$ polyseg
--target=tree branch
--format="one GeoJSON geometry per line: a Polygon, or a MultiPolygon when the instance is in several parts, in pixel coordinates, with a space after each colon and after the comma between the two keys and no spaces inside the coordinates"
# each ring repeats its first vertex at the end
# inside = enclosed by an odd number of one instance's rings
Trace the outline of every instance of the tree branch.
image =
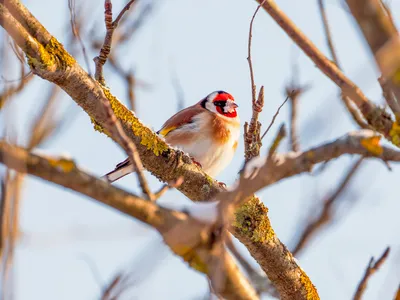
{"type": "MultiPolygon", "coordinates": [[[[333,61],[339,69],[341,69],[337,54],[334,46],[327,16],[325,6],[324,0],[318,0],[318,5],[323,25],[326,39],[331,56],[333,61]]],[[[371,128],[360,114],[359,110],[353,106],[352,102],[350,98],[341,93],[341,98],[347,109],[352,116],[354,121],[362,128],[367,129],[371,129],[371,128]]]]}
{"type": "MultiPolygon", "coordinates": [[[[180,255],[195,269],[211,276],[210,271],[213,267],[209,264],[219,258],[214,257],[210,248],[210,237],[204,238],[209,229],[202,223],[186,214],[157,206],[156,204],[119,189],[78,169],[73,161],[64,159],[45,158],[29,153],[21,148],[0,141],[0,162],[19,172],[33,175],[75,191],[92,198],[119,211],[129,215],[151,226],[162,234],[166,242],[176,254],[180,255]],[[183,233],[189,231],[189,235],[183,233]]],[[[222,264],[225,280],[224,288],[220,291],[222,296],[228,299],[258,299],[253,289],[248,282],[238,270],[232,259],[229,255],[224,255],[222,264]]]]}
{"type": "Polygon", "coordinates": [[[126,11],[128,11],[131,5],[135,0],[130,0],[121,11],[118,16],[114,21],[112,20],[113,16],[112,11],[112,0],[104,0],[104,6],[105,10],[104,14],[106,30],[106,35],[104,39],[104,42],[100,50],[100,55],[94,58],[96,66],[95,74],[95,78],[105,87],[105,80],[103,74],[103,66],[106,62],[111,51],[111,47],[114,31],[117,27],[119,22],[126,11]]]}
{"type": "Polygon", "coordinates": [[[261,6],[260,4],[255,11],[250,22],[248,41],[248,56],[247,58],[249,66],[251,86],[252,92],[252,117],[250,123],[246,122],[244,126],[244,131],[245,161],[248,161],[254,157],[258,156],[262,145],[260,135],[261,128],[261,124],[258,120],[258,116],[262,111],[264,104],[264,88],[265,87],[261,86],[258,97],[256,99],[256,94],[257,88],[255,83],[253,67],[252,62],[251,52],[252,42],[252,36],[253,24],[256,16],[261,6]]]}
{"type": "Polygon", "coordinates": [[[387,82],[390,90],[386,98],[389,105],[396,117],[397,124],[399,123],[400,113],[400,63],[400,36],[390,15],[384,4],[381,0],[346,0],[351,12],[359,26],[366,40],[382,74],[381,82],[387,82]],[[389,95],[392,93],[395,94],[393,98],[389,95]]]}
{"type": "Polygon", "coordinates": [[[258,3],[264,2],[263,8],[277,23],[286,33],[303,51],[316,65],[319,69],[337,85],[341,90],[344,96],[350,98],[360,111],[369,124],[377,131],[382,134],[395,145],[400,147],[400,125],[399,130],[388,114],[382,109],[378,107],[366,97],[363,93],[334,63],[329,60],[283,12],[279,8],[273,0],[257,0],[258,3]]]}
{"type": "Polygon", "coordinates": [[[358,286],[355,294],[353,298],[353,300],[358,300],[362,299],[362,295],[363,295],[367,286],[368,281],[373,274],[378,271],[383,264],[386,260],[388,256],[390,251],[390,247],[387,247],[383,254],[381,256],[375,263],[374,258],[375,257],[371,257],[363,277],[360,282],[358,286]]]}
{"type": "Polygon", "coordinates": [[[305,227],[292,251],[293,255],[297,255],[304,247],[310,239],[328,223],[333,221],[332,219],[333,209],[333,205],[339,200],[341,195],[345,190],[358,170],[364,158],[361,158],[348,170],[346,175],[333,194],[324,201],[321,211],[317,217],[315,217],[315,209],[312,209],[307,219],[311,221],[305,226],[305,227]]]}

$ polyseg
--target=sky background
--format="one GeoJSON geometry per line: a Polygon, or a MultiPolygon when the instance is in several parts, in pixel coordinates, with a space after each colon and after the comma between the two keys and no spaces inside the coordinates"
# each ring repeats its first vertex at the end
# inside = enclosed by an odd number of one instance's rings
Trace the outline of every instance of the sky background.
{"type": "MultiPolygon", "coordinates": [[[[192,270],[165,247],[151,228],[94,201],[39,179],[28,177],[24,184],[21,223],[23,236],[17,248],[15,266],[15,300],[38,299],[98,299],[102,288],[120,270],[132,271],[141,280],[129,290],[124,299],[201,299],[207,292],[208,287],[204,276],[192,270]],[[94,264],[97,271],[90,269],[94,264]]],[[[156,130],[177,110],[178,103],[172,79],[176,72],[183,89],[185,106],[190,106],[214,90],[225,90],[232,94],[238,103],[241,120],[249,120],[251,113],[251,92],[247,56],[249,22],[257,6],[254,0],[203,0],[155,0],[154,8],[144,24],[128,44],[118,49],[118,59],[125,69],[134,68],[139,79],[148,84],[147,88],[136,88],[136,112],[143,122],[156,130]]],[[[366,163],[353,181],[337,211],[338,221],[317,236],[297,258],[317,288],[322,299],[347,299],[351,298],[371,256],[379,256],[389,244],[392,250],[388,261],[370,281],[364,299],[392,299],[400,281],[400,229],[398,185],[399,167],[394,164],[392,173],[380,162],[371,160],[366,163]]],[[[312,88],[300,99],[298,125],[300,145],[303,149],[333,140],[356,128],[338,97],[338,90],[291,41],[264,10],[260,10],[254,24],[252,58],[257,87],[265,86],[265,106],[260,118],[266,128],[279,105],[284,101],[284,85],[291,79],[293,60],[298,64],[299,74],[298,82],[310,84],[312,88]]],[[[257,193],[268,207],[272,225],[279,238],[290,248],[295,244],[296,236],[311,208],[333,191],[355,158],[345,155],[329,164],[328,170],[317,176],[306,174],[285,180],[257,193]]],[[[100,177],[125,158],[121,150],[108,138],[94,131],[89,118],[65,93],[59,102],[59,113],[63,114],[66,107],[72,108],[72,119],[60,135],[39,149],[53,154],[68,153],[83,168],[100,177]]],[[[363,40],[343,3],[335,0],[327,0],[326,6],[338,55],[345,72],[375,103],[382,103],[383,99],[376,79],[379,75],[363,40]]],[[[6,112],[19,129],[19,142],[23,144],[33,118],[38,112],[51,84],[36,77],[33,83],[12,101],[6,112]]],[[[278,0],[277,4],[324,53],[328,53],[316,0],[291,1],[278,0]]],[[[64,44],[69,40],[67,0],[22,1],[46,28],[64,44]]],[[[96,37],[104,36],[103,1],[76,0],[77,6],[84,11],[86,30],[82,37],[88,49],[87,33],[94,27],[96,37]]],[[[243,161],[243,141],[242,136],[233,163],[217,179],[231,185],[243,161]]],[[[125,87],[111,68],[105,67],[105,78],[113,93],[122,100],[127,100],[125,87]]],[[[281,122],[288,124],[289,106],[285,105],[264,142],[264,153],[281,122]]],[[[159,202],[164,206],[188,203],[183,194],[170,190],[159,202]]],[[[138,191],[136,177],[127,176],[115,184],[128,190],[138,191]]],[[[400,0],[393,0],[389,3],[398,26],[400,18],[400,0]]],[[[3,76],[19,78],[13,69],[1,70],[3,76]]],[[[115,16],[126,2],[113,0],[115,16]]],[[[147,174],[153,190],[160,187],[158,180],[147,174]]],[[[278,150],[289,151],[287,139],[278,150]]],[[[94,65],[90,59],[96,54],[88,50],[93,73],[94,65]]],[[[138,8],[151,0],[140,0],[138,8]]],[[[86,68],[81,55],[78,61],[86,68]]],[[[7,122],[2,111],[1,122],[7,122]]]]}

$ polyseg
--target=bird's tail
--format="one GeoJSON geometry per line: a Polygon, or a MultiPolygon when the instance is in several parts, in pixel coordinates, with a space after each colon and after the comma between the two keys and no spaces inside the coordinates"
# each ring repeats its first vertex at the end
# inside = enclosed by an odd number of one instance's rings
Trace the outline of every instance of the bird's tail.
{"type": "Polygon", "coordinates": [[[129,158],[124,161],[118,164],[114,170],[101,177],[105,179],[111,183],[133,172],[134,171],[133,167],[134,166],[130,163],[129,158]]]}

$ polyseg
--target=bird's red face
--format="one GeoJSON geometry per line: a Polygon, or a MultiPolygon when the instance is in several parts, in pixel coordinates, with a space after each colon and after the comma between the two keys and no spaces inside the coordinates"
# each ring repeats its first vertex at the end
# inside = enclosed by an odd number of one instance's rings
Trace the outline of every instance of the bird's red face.
{"type": "Polygon", "coordinates": [[[235,101],[233,97],[233,96],[226,92],[222,91],[218,91],[212,93],[205,99],[203,107],[211,111],[219,114],[225,117],[232,118],[233,118],[237,117],[237,113],[236,108],[239,106],[233,101],[235,101]]]}

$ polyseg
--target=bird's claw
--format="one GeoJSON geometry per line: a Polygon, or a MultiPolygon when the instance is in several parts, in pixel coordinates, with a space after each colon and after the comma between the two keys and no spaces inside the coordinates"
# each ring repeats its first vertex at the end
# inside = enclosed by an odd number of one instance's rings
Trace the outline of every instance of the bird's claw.
{"type": "Polygon", "coordinates": [[[201,169],[202,167],[202,165],[198,162],[191,156],[190,157],[194,164],[200,167],[201,169]]]}
{"type": "Polygon", "coordinates": [[[225,183],[217,181],[217,182],[221,188],[226,188],[227,186],[225,183]]]}

